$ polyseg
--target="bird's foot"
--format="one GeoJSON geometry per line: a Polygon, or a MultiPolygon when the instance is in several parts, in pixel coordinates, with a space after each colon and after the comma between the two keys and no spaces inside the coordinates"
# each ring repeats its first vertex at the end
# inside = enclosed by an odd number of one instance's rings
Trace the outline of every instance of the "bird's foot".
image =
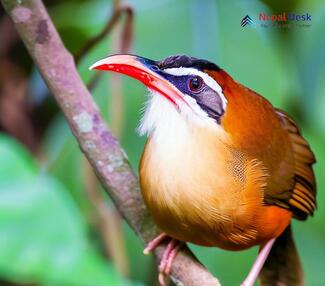
{"type": "Polygon", "coordinates": [[[184,244],[183,242],[174,239],[170,239],[170,240],[165,250],[159,266],[159,274],[158,278],[160,285],[164,286],[165,285],[165,277],[169,275],[173,261],[179,250],[184,244]]]}
{"type": "Polygon", "coordinates": [[[168,235],[164,233],[162,233],[155,238],[149,242],[143,251],[144,256],[145,255],[148,255],[150,253],[162,243],[162,241],[168,238],[168,235]]]}
{"type": "Polygon", "coordinates": [[[162,258],[159,265],[159,274],[158,279],[161,286],[165,286],[166,284],[165,277],[169,275],[170,273],[171,267],[174,259],[180,249],[184,244],[184,242],[179,241],[169,237],[164,233],[162,233],[157,237],[151,241],[150,241],[146,247],[143,252],[144,254],[148,254],[154,250],[154,249],[160,245],[163,240],[168,239],[169,241],[165,250],[162,258]]]}
{"type": "Polygon", "coordinates": [[[270,240],[261,248],[257,258],[254,263],[248,275],[241,285],[242,286],[252,286],[254,285],[263,266],[275,241],[275,238],[274,238],[270,240]]]}

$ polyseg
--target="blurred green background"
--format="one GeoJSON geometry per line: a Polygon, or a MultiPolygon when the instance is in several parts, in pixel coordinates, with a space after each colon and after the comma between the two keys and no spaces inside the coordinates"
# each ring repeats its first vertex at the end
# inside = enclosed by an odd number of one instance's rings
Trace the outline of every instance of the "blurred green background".
{"type": "MultiPolygon", "coordinates": [[[[4,12],[0,9],[0,233],[0,285],[55,285],[60,286],[87,285],[157,285],[155,264],[151,257],[144,257],[142,253],[143,246],[129,228],[119,217],[110,201],[97,184],[78,147],[65,121],[4,12]]],[[[277,107],[284,109],[298,122],[316,155],[317,161],[315,168],[318,187],[318,209],[314,217],[305,222],[294,222],[294,233],[304,268],[307,285],[325,285],[325,210],[323,206],[325,202],[325,94],[325,1],[261,1],[137,0],[130,3],[134,9],[133,37],[131,52],[153,59],[161,59],[170,55],[182,53],[213,61],[230,73],[235,79],[266,97],[277,107]],[[311,27],[272,28],[250,27],[241,28],[240,21],[247,14],[256,20],[260,12],[270,14],[285,11],[312,14],[311,27]]],[[[104,74],[93,90],[93,95],[104,116],[125,149],[136,170],[145,140],[137,135],[135,131],[140,118],[140,111],[146,99],[146,89],[133,79],[104,74]]],[[[67,48],[75,55],[91,37],[100,32],[106,24],[112,12],[113,3],[106,0],[82,1],[44,1],[67,48]]],[[[239,252],[229,252],[189,245],[197,256],[221,281],[223,285],[239,285],[252,265],[258,249],[239,252]]],[[[96,60],[118,51],[124,19],[120,20],[116,29],[100,42],[83,57],[78,67],[84,81],[89,84],[94,74],[87,69],[96,60]]]]}

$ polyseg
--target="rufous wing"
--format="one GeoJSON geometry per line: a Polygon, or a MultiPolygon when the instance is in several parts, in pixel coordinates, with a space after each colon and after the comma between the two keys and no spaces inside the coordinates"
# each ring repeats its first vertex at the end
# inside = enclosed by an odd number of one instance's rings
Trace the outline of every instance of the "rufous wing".
{"type": "Polygon", "coordinates": [[[316,207],[316,185],[314,173],[312,167],[312,165],[316,162],[315,157],[307,141],[303,138],[297,125],[284,111],[277,109],[275,110],[280,119],[283,127],[288,131],[294,152],[295,170],[295,184],[289,199],[286,203],[293,212],[295,218],[302,220],[306,219],[309,215],[313,215],[316,207]]]}

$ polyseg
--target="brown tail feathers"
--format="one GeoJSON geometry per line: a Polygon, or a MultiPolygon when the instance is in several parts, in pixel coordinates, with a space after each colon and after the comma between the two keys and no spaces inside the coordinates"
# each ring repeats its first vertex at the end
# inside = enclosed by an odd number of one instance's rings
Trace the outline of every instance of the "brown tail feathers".
{"type": "Polygon", "coordinates": [[[260,282],[261,286],[303,286],[304,284],[303,273],[298,253],[293,240],[291,226],[290,224],[285,231],[279,236],[274,244],[267,260],[260,274],[260,282]]]}

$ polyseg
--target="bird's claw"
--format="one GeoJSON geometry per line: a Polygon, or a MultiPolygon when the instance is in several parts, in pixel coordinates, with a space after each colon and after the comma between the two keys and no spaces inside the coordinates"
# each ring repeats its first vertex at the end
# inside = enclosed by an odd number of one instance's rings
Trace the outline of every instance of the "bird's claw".
{"type": "Polygon", "coordinates": [[[151,252],[157,247],[159,246],[162,241],[168,238],[170,240],[169,241],[161,259],[159,266],[159,272],[158,279],[161,286],[166,286],[166,284],[165,277],[169,275],[171,269],[172,263],[175,257],[180,249],[184,244],[183,242],[173,239],[169,237],[165,234],[163,233],[150,242],[149,242],[147,246],[142,253],[147,254],[151,252]]]}

